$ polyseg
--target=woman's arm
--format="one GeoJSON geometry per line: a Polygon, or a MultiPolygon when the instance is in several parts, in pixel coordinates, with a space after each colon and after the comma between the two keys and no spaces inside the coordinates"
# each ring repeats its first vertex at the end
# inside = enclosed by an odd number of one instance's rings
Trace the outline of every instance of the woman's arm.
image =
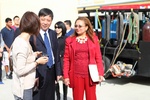
{"type": "Polygon", "coordinates": [[[98,40],[98,39],[95,35],[94,40],[95,38],[96,49],[95,53],[96,51],[95,56],[95,57],[98,69],[99,75],[102,76],[104,75],[104,69],[102,61],[102,57],[100,47],[98,40]]]}
{"type": "Polygon", "coordinates": [[[17,55],[13,56],[14,59],[16,59],[15,65],[16,64],[15,66],[16,68],[15,67],[16,71],[15,70],[16,74],[18,74],[18,76],[22,76],[27,74],[31,71],[36,69],[37,62],[36,64],[35,59],[36,58],[35,55],[33,55],[29,54],[29,50],[28,46],[26,46],[23,44],[22,46],[18,46],[18,48],[14,48],[16,47],[14,45],[13,48],[14,53],[12,53],[17,55]]]}
{"type": "Polygon", "coordinates": [[[64,61],[63,68],[63,74],[64,78],[69,78],[68,72],[69,74],[69,68],[70,64],[69,61],[70,63],[69,58],[70,58],[69,51],[69,43],[66,39],[65,44],[64,56],[63,63],[64,61]]]}

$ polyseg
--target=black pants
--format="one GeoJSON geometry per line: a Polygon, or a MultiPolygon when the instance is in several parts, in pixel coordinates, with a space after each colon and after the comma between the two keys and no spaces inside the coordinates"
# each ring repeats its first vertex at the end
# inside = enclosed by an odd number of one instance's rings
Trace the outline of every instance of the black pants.
{"type": "MultiPolygon", "coordinates": [[[[50,69],[47,69],[46,72],[46,76],[44,80],[44,83],[41,84],[43,84],[42,87],[40,87],[38,92],[33,94],[33,100],[55,100],[55,78],[56,80],[55,72],[55,68],[54,67],[50,69]]],[[[42,80],[43,82],[43,79],[42,80]]]]}
{"type": "MultiPolygon", "coordinates": [[[[68,88],[64,83],[63,85],[63,100],[67,100],[67,94],[68,88]]],[[[59,83],[55,84],[56,93],[57,99],[58,100],[60,100],[60,90],[59,83]]]]}

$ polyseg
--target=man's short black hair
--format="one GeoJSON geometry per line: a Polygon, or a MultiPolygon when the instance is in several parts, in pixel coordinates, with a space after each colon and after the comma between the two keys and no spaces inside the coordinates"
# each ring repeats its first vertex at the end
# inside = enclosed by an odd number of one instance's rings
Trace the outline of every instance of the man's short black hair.
{"type": "Polygon", "coordinates": [[[39,12],[38,16],[40,17],[43,16],[47,16],[48,15],[53,19],[54,16],[52,11],[48,8],[42,8],[39,12]]]}
{"type": "Polygon", "coordinates": [[[19,16],[14,16],[13,21],[15,18],[19,18],[19,16]]]}
{"type": "Polygon", "coordinates": [[[64,22],[71,27],[71,21],[69,20],[65,20],[64,22]]]}
{"type": "Polygon", "coordinates": [[[7,24],[10,20],[11,21],[13,20],[10,18],[6,18],[5,21],[7,24]]]}

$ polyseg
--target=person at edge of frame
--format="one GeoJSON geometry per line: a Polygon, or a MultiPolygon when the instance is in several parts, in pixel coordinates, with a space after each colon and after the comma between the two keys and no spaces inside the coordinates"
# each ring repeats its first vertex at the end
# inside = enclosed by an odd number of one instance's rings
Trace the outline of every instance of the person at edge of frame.
{"type": "Polygon", "coordinates": [[[2,61],[3,55],[4,43],[1,32],[0,35],[0,84],[4,84],[2,80],[2,61]]]}
{"type": "Polygon", "coordinates": [[[31,35],[35,35],[39,34],[40,26],[40,21],[37,15],[33,12],[28,11],[26,12],[25,12],[21,19],[21,22],[19,27],[20,29],[21,34],[17,37],[15,39],[12,45],[12,49],[11,50],[12,54],[13,66],[13,75],[12,86],[12,90],[15,100],[32,100],[33,96],[32,96],[34,84],[36,79],[35,77],[36,73],[36,69],[37,65],[42,64],[44,64],[48,62],[48,57],[45,57],[41,56],[41,52],[38,51],[34,52],[33,51],[31,46],[29,40],[31,36],[31,35]]]}

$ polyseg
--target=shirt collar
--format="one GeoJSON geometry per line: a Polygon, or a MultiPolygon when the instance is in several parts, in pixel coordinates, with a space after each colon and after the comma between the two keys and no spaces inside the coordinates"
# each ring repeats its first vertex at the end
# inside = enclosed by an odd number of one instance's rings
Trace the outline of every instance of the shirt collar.
{"type": "Polygon", "coordinates": [[[67,29],[67,34],[71,29],[71,27],[68,31],[67,29]]]}
{"type": "MultiPolygon", "coordinates": [[[[45,31],[44,32],[41,28],[40,30],[40,33],[44,35],[45,31]]],[[[48,33],[48,30],[46,30],[46,33],[48,33]]]]}
{"type": "MultiPolygon", "coordinates": [[[[44,37],[45,31],[44,31],[41,29],[40,28],[40,33],[44,41],[44,37]]],[[[46,33],[49,38],[48,31],[49,30],[46,30],[46,33]]]]}

